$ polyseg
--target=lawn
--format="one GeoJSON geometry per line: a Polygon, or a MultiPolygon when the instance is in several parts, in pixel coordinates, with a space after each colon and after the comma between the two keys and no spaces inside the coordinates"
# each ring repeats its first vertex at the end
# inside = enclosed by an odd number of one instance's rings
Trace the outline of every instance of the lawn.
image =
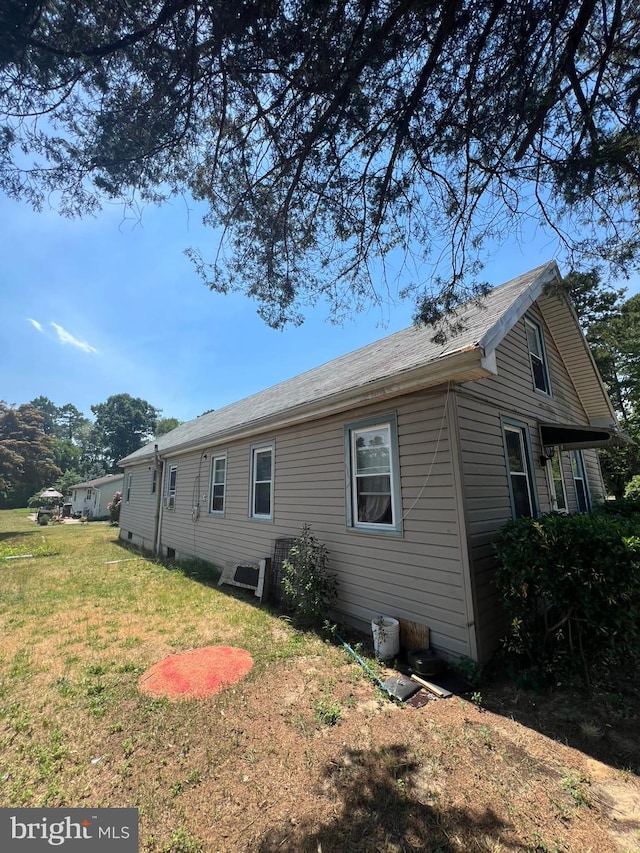
{"type": "Polygon", "coordinates": [[[142,852],[242,851],[299,853],[423,851],[437,853],[566,851],[602,853],[640,850],[640,790],[637,745],[638,708],[635,694],[616,693],[592,708],[563,692],[537,696],[503,686],[481,685],[471,696],[431,701],[420,710],[391,702],[380,693],[346,651],[303,633],[241,592],[218,588],[192,572],[149,559],[117,544],[117,530],[101,523],[37,527],[23,512],[0,512],[0,806],[139,807],[142,852]],[[253,655],[254,669],[237,685],[205,700],[171,702],[142,695],[136,686],[145,670],[171,653],[214,644],[238,646],[253,655]],[[2,559],[32,553],[33,558],[2,559]]]}

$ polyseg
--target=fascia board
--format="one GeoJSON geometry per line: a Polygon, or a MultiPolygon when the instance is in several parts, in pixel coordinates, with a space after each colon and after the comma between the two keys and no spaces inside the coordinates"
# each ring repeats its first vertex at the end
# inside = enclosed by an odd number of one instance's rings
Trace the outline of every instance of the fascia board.
{"type": "Polygon", "coordinates": [[[500,316],[495,324],[479,339],[478,344],[484,350],[486,355],[492,353],[521,318],[540,296],[547,285],[555,281],[559,281],[561,277],[557,261],[550,261],[536,278],[514,301],[504,313],[500,316]]]}

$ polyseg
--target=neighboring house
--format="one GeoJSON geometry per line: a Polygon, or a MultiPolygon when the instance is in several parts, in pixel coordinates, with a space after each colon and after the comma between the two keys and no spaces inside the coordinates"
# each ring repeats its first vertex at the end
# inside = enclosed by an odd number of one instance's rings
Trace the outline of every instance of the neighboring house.
{"type": "Polygon", "coordinates": [[[429,626],[433,647],[446,655],[485,660],[496,646],[504,626],[492,581],[495,567],[492,543],[499,528],[510,519],[557,510],[579,512],[605,496],[595,447],[622,442],[610,402],[567,298],[546,288],[559,280],[558,266],[552,261],[491,291],[480,306],[471,303],[456,312],[466,329],[442,345],[434,343],[432,328],[411,327],[255,395],[186,423],[120,461],[127,483],[120,516],[121,537],[167,556],[198,556],[219,564],[253,562],[273,554],[275,539],[296,536],[306,521],[329,550],[332,568],[339,574],[339,613],[358,627],[368,629],[370,620],[383,613],[429,626]]]}
{"type": "Polygon", "coordinates": [[[110,514],[108,507],[116,491],[123,492],[124,474],[116,474],[105,476],[71,486],[70,490],[72,495],[71,504],[71,515],[76,517],[81,516],[86,516],[96,519],[108,518],[110,514]]]}

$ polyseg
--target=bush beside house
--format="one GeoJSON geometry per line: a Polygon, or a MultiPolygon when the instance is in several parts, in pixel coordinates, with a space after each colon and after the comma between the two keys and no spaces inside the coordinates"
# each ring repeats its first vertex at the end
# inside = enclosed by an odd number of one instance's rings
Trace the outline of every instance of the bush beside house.
{"type": "Polygon", "coordinates": [[[537,681],[542,682],[571,672],[582,671],[588,683],[589,672],[603,664],[624,664],[640,655],[640,518],[626,501],[617,509],[606,505],[590,514],[565,515],[554,513],[536,519],[524,518],[508,523],[499,535],[496,545],[499,562],[496,581],[510,630],[504,642],[506,650],[516,658],[520,667],[537,681]]]}

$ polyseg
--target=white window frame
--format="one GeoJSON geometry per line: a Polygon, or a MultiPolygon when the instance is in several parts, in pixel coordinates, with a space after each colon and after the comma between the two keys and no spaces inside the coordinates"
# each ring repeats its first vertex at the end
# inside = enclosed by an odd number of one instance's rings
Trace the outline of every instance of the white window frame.
{"type": "Polygon", "coordinates": [[[535,491],[535,483],[533,471],[531,448],[527,425],[518,421],[503,419],[502,425],[506,468],[512,515],[514,519],[522,517],[537,517],[537,497],[535,491]],[[526,483],[530,509],[530,516],[517,514],[513,477],[524,477],[526,483]],[[519,444],[523,462],[524,471],[512,471],[510,467],[507,439],[507,432],[518,434],[519,444]]]}
{"type": "Polygon", "coordinates": [[[210,515],[220,516],[224,516],[226,505],[226,491],[227,469],[227,453],[221,454],[213,455],[211,460],[210,475],[209,510],[210,515]],[[214,491],[216,486],[222,486],[222,509],[214,509],[213,505],[215,496],[214,491]],[[223,460],[224,464],[223,479],[221,483],[215,483],[216,463],[223,460]]]}
{"type": "Polygon", "coordinates": [[[128,473],[127,475],[126,490],[126,503],[130,502],[131,491],[132,479],[132,473],[128,473]]]}
{"type": "Polygon", "coordinates": [[[550,377],[542,327],[538,321],[526,315],[524,318],[526,338],[534,390],[547,396],[551,396],[551,388],[550,377]],[[534,363],[535,359],[539,362],[542,370],[544,388],[538,387],[534,363]],[[531,330],[535,336],[539,353],[534,352],[529,343],[529,330],[531,330]]]}
{"type": "Polygon", "coordinates": [[[395,414],[388,414],[345,425],[346,509],[346,517],[347,528],[355,531],[388,534],[402,534],[403,528],[397,428],[397,419],[395,414]],[[358,482],[359,476],[357,464],[357,440],[359,435],[374,430],[387,432],[389,451],[389,471],[380,475],[389,477],[390,486],[391,522],[368,522],[359,520],[358,503],[358,482]]]}
{"type": "Polygon", "coordinates": [[[256,520],[269,521],[273,520],[274,500],[275,445],[275,442],[266,442],[251,447],[250,472],[251,481],[250,496],[249,517],[256,520]],[[261,513],[256,511],[257,486],[265,483],[269,483],[269,513],[261,513]],[[257,458],[260,453],[270,453],[270,479],[257,481],[257,458]]]}
{"type": "Polygon", "coordinates": [[[152,470],[151,493],[151,494],[155,494],[157,490],[158,469],[155,466],[152,470]]]}
{"type": "Polygon", "coordinates": [[[567,494],[564,482],[562,453],[559,450],[552,458],[547,461],[546,468],[551,508],[553,512],[568,513],[567,494]],[[565,506],[559,506],[558,495],[558,490],[556,486],[556,478],[560,484],[562,500],[565,506]],[[554,461],[558,466],[559,477],[555,478],[553,469],[554,461]]]}
{"type": "Polygon", "coordinates": [[[165,489],[165,508],[170,509],[174,509],[175,507],[177,484],[177,464],[173,464],[168,467],[165,489]],[[171,484],[173,478],[173,488],[171,484]]]}
{"type": "Polygon", "coordinates": [[[571,466],[575,492],[577,512],[589,512],[591,508],[591,499],[582,449],[575,449],[570,451],[571,466]],[[584,496],[584,508],[580,507],[579,490],[578,483],[582,483],[584,496]]]}
{"type": "Polygon", "coordinates": [[[92,488],[88,488],[86,492],[86,498],[87,500],[91,498],[92,496],[92,488]]]}

